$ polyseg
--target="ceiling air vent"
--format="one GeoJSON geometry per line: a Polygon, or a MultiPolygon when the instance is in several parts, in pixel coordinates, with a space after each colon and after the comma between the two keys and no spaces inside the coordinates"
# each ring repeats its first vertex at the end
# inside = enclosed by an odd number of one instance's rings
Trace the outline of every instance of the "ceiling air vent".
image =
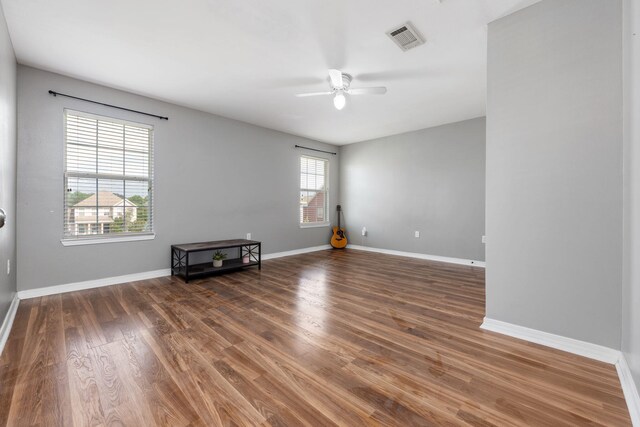
{"type": "Polygon", "coordinates": [[[387,35],[404,51],[411,49],[424,43],[425,41],[409,21],[403,25],[387,32],[387,35]]]}

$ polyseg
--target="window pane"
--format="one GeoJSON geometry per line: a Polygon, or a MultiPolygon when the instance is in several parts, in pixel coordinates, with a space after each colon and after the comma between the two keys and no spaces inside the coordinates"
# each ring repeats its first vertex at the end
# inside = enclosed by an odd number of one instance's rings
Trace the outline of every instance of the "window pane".
{"type": "Polygon", "coordinates": [[[321,222],[324,220],[322,216],[319,220],[317,207],[324,208],[324,192],[306,191],[301,191],[301,198],[300,202],[301,210],[301,222],[306,223],[321,222]]]}
{"type": "Polygon", "coordinates": [[[97,220],[99,225],[98,230],[98,234],[115,233],[121,233],[127,231],[127,224],[124,209],[124,196],[125,190],[124,185],[124,181],[120,180],[112,180],[100,179],[98,182],[98,209],[99,213],[97,220]]]}
{"type": "Polygon", "coordinates": [[[327,221],[326,215],[328,204],[326,190],[326,182],[327,160],[316,159],[302,156],[300,159],[300,205],[299,209],[300,223],[304,224],[321,223],[327,221]]]}
{"type": "Polygon", "coordinates": [[[99,145],[98,150],[98,157],[97,161],[98,167],[98,173],[116,175],[122,175],[124,170],[124,159],[122,151],[109,148],[105,148],[99,145]]]}
{"type": "Polygon", "coordinates": [[[138,128],[134,127],[125,125],[126,145],[126,149],[129,150],[145,153],[149,153],[150,135],[150,129],[138,128]]]}
{"type": "Polygon", "coordinates": [[[67,115],[65,132],[66,138],[66,159],[68,171],[87,172],[96,172],[96,166],[97,128],[97,121],[92,119],[76,116],[67,115]]]}
{"type": "Polygon", "coordinates": [[[117,123],[112,123],[100,120],[102,121],[98,121],[98,145],[102,147],[114,149],[122,151],[124,148],[124,125],[117,123]]]}
{"type": "Polygon", "coordinates": [[[138,126],[113,119],[103,118],[66,111],[65,147],[66,151],[65,227],[64,235],[68,237],[80,236],[130,233],[152,231],[151,192],[151,150],[152,130],[144,125],[138,126]]]}
{"type": "Polygon", "coordinates": [[[125,161],[125,175],[129,176],[142,177],[149,177],[149,171],[148,154],[130,151],[125,151],[124,155],[125,161]]]}
{"type": "Polygon", "coordinates": [[[300,191],[300,205],[299,212],[300,222],[302,223],[306,222],[305,219],[305,215],[308,198],[308,192],[306,191],[300,191]]]}
{"type": "Polygon", "coordinates": [[[151,219],[149,215],[150,203],[149,182],[145,181],[125,181],[126,210],[130,222],[127,229],[131,232],[143,232],[151,230],[151,219]]]}
{"type": "Polygon", "coordinates": [[[92,215],[97,206],[95,194],[97,187],[97,180],[90,178],[68,178],[66,184],[65,202],[66,206],[65,211],[65,228],[64,232],[65,236],[74,236],[88,234],[89,228],[86,226],[92,222],[92,215]]]}
{"type": "Polygon", "coordinates": [[[66,162],[68,171],[77,172],[96,172],[96,145],[74,144],[67,144],[66,151],[66,162]]]}

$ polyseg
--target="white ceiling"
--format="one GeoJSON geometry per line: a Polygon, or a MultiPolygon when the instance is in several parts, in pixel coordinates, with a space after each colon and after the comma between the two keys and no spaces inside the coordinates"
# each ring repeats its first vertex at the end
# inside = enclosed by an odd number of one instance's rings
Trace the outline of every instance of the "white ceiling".
{"type": "Polygon", "coordinates": [[[486,23],[534,3],[539,0],[427,0],[399,0],[380,2],[368,0],[119,0],[103,1],[71,0],[2,0],[11,38],[20,63],[321,141],[345,144],[477,117],[485,114],[486,70],[486,23]],[[386,96],[351,96],[344,111],[336,111],[330,97],[296,98],[295,93],[328,90],[327,72],[328,68],[337,68],[354,76],[352,87],[387,85],[386,96]],[[427,38],[426,44],[403,53],[384,33],[408,20],[427,38]]]}

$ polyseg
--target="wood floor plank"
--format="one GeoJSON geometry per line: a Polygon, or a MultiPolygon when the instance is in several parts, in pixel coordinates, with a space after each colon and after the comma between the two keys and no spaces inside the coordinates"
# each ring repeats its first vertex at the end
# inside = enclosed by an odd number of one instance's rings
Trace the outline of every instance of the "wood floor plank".
{"type": "Polygon", "coordinates": [[[566,426],[587,425],[630,426],[630,419],[614,366],[479,329],[484,315],[484,269],[385,255],[346,249],[325,251],[265,261],[262,270],[247,270],[186,283],[176,277],[166,277],[22,301],[0,361],[0,425],[57,426],[354,426],[361,425],[414,426],[472,425],[477,426],[566,426]]]}

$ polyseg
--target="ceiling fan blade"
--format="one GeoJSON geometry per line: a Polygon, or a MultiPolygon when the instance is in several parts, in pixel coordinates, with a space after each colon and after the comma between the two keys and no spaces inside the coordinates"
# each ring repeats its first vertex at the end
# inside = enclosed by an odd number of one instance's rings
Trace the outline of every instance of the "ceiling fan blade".
{"type": "Polygon", "coordinates": [[[372,94],[384,94],[388,91],[386,87],[368,87],[366,88],[353,88],[348,90],[347,92],[351,95],[372,94]]]}
{"type": "Polygon", "coordinates": [[[316,96],[327,95],[331,95],[334,93],[332,92],[315,92],[311,93],[304,93],[296,94],[297,97],[305,97],[316,96]]]}
{"type": "Polygon", "coordinates": [[[330,69],[329,74],[332,86],[338,89],[344,88],[344,84],[341,71],[334,69],[330,69]]]}

